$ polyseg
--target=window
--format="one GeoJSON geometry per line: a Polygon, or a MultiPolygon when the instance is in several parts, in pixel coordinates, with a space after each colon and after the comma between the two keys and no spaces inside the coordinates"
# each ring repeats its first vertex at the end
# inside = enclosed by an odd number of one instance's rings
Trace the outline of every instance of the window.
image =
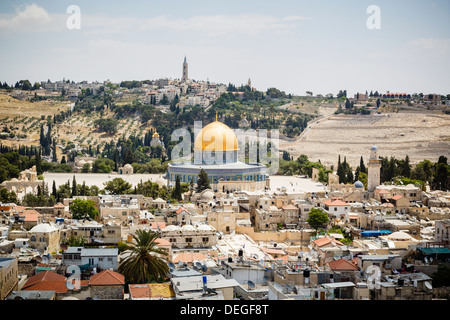
{"type": "Polygon", "coordinates": [[[337,208],[335,206],[334,211],[337,211],[337,208]]]}
{"type": "Polygon", "coordinates": [[[108,262],[112,262],[113,260],[113,258],[111,257],[106,258],[108,259],[108,262]]]}
{"type": "Polygon", "coordinates": [[[169,242],[174,243],[176,242],[176,238],[171,238],[170,237],[169,242]]]}
{"type": "Polygon", "coordinates": [[[187,243],[192,242],[192,238],[187,238],[186,237],[185,242],[189,242],[187,243]]]}
{"type": "Polygon", "coordinates": [[[208,242],[209,240],[209,238],[207,237],[203,237],[202,240],[204,243],[208,242]]]}

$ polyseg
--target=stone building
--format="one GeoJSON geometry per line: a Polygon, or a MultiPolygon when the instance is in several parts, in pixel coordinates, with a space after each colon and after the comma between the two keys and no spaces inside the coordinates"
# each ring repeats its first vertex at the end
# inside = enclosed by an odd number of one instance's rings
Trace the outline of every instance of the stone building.
{"type": "Polygon", "coordinates": [[[37,249],[39,251],[50,253],[58,251],[60,247],[60,229],[59,229],[52,225],[47,223],[43,223],[35,226],[28,232],[30,241],[30,245],[33,249],[37,249]]]}
{"type": "Polygon", "coordinates": [[[124,294],[125,279],[123,275],[119,273],[112,271],[108,269],[96,274],[91,277],[89,282],[90,288],[90,294],[92,298],[102,300],[123,300],[124,294]]]}
{"type": "Polygon", "coordinates": [[[25,170],[19,173],[19,178],[14,178],[8,181],[4,181],[4,182],[0,184],[0,188],[6,188],[9,192],[14,191],[20,200],[27,193],[37,194],[38,186],[43,189],[44,181],[38,179],[37,175],[36,166],[32,166],[34,167],[25,170]]]}
{"type": "Polygon", "coordinates": [[[4,258],[0,257],[0,300],[3,300],[11,294],[11,292],[18,289],[18,260],[15,258],[4,258]]]}
{"type": "Polygon", "coordinates": [[[190,225],[180,226],[169,225],[165,228],[161,230],[161,238],[166,240],[170,242],[174,248],[209,248],[217,244],[217,237],[216,230],[212,226],[205,224],[201,224],[197,226],[190,225]]]}
{"type": "Polygon", "coordinates": [[[132,175],[133,173],[133,168],[130,164],[126,164],[122,167],[119,167],[118,172],[119,175],[132,175]]]}

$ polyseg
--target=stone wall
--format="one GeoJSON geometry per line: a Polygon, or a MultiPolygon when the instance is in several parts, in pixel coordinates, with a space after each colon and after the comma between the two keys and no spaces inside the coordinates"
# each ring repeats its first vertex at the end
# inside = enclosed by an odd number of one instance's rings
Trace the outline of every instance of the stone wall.
{"type": "Polygon", "coordinates": [[[102,300],[118,300],[116,299],[122,300],[123,298],[124,290],[123,286],[91,286],[90,289],[90,293],[92,298],[96,298],[102,300]]]}

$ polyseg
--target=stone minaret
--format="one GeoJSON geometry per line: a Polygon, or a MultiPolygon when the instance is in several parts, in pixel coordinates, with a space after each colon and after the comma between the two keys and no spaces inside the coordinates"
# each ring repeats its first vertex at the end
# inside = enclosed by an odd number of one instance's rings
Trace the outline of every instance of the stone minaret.
{"type": "Polygon", "coordinates": [[[378,147],[375,145],[371,147],[371,149],[370,156],[368,164],[368,191],[370,192],[374,192],[375,188],[380,185],[380,177],[381,161],[378,156],[378,147]]]}
{"type": "Polygon", "coordinates": [[[181,81],[184,82],[188,80],[188,62],[187,64],[186,55],[183,63],[183,70],[182,77],[181,81]]]}

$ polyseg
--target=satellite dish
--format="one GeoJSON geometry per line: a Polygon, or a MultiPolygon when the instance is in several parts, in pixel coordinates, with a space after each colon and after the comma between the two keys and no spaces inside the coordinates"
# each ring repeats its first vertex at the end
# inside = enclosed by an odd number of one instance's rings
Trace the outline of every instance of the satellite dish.
{"type": "Polygon", "coordinates": [[[209,268],[205,265],[201,265],[201,270],[204,272],[206,272],[208,269],[209,268]]]}
{"type": "Polygon", "coordinates": [[[427,257],[425,257],[424,260],[427,265],[429,263],[427,257]]]}
{"type": "Polygon", "coordinates": [[[433,262],[433,258],[431,257],[429,259],[431,264],[433,262]]]}
{"type": "Polygon", "coordinates": [[[256,287],[256,286],[253,282],[249,280],[248,283],[249,290],[250,289],[255,289],[256,287]]]}
{"type": "Polygon", "coordinates": [[[426,281],[424,282],[426,283],[424,283],[426,287],[430,290],[432,290],[432,284],[430,282],[426,281]]]}
{"type": "Polygon", "coordinates": [[[171,269],[175,269],[177,267],[171,262],[168,264],[171,269]]]}
{"type": "Polygon", "coordinates": [[[203,269],[203,267],[201,263],[200,262],[196,262],[195,265],[199,270],[202,269],[203,269]]]}

